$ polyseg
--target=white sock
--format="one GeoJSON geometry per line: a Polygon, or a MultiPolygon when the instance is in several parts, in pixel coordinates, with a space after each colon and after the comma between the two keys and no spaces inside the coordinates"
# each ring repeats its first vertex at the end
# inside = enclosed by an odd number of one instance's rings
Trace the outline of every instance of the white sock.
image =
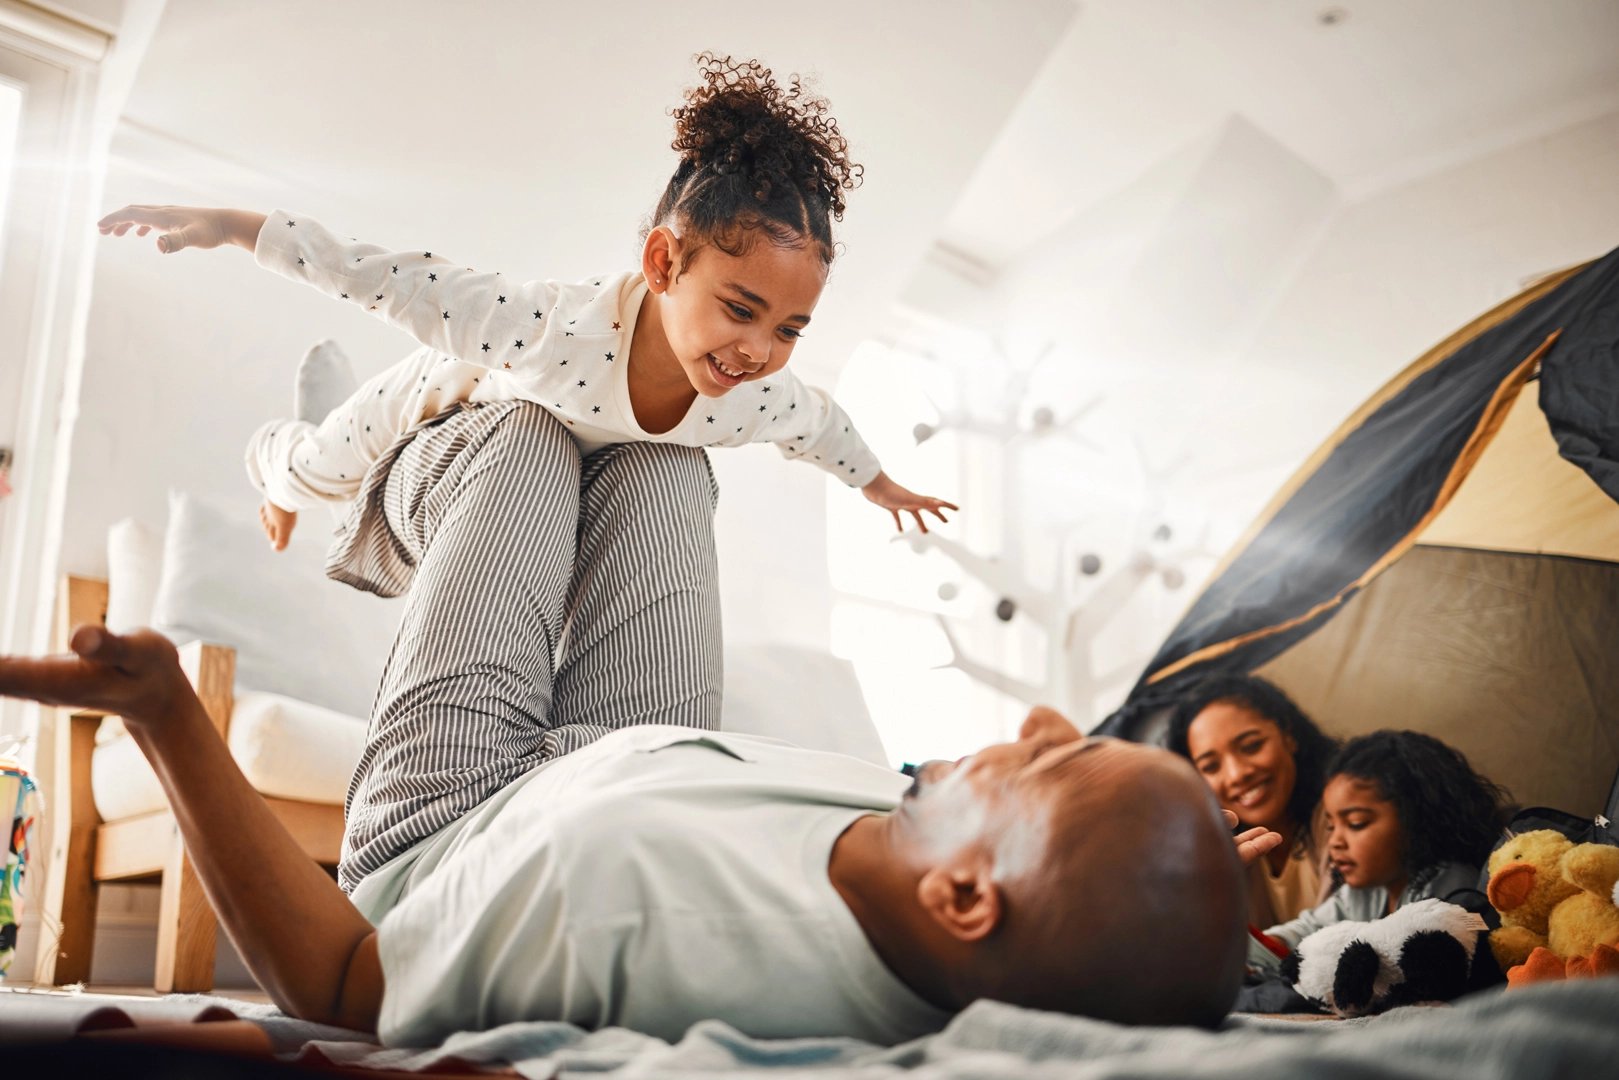
{"type": "Polygon", "coordinates": [[[341,349],[334,341],[324,340],[309,349],[299,363],[295,384],[294,419],[319,425],[331,411],[349,397],[358,386],[351,364],[341,349]]]}

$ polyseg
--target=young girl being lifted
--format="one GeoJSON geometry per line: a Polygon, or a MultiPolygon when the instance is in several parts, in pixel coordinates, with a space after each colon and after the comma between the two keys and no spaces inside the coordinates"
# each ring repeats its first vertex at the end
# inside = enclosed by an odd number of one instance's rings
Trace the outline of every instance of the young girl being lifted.
{"type": "MultiPolygon", "coordinates": [[[[862,177],[824,100],[807,94],[796,76],[785,88],[761,64],[701,54],[702,82],[674,112],[680,161],[652,216],[638,269],[571,284],[514,280],[465,268],[428,248],[395,251],[346,239],[299,213],[134,205],[108,214],[98,225],[103,234],[156,232],[160,252],[235,245],[252,251],[260,265],[369,311],[410,334],[424,347],[365,383],[327,412],[340,393],[315,394],[297,419],[267,423],[250,439],[248,474],[264,498],[259,514],[273,546],[285,547],[300,509],[355,499],[368,470],[407,434],[457,404],[521,399],[538,404],[566,424],[584,456],[609,444],[649,440],[704,448],[772,441],[786,456],[814,463],[892,513],[897,528],[907,511],[925,532],[924,510],[942,519],[952,503],[911,492],[889,478],[836,401],[784,370],[821,296],[834,254],[831,222],[844,214],[844,194],[862,177]]],[[[326,385],[347,377],[342,355],[326,345],[306,356],[299,386],[326,385]]]]}

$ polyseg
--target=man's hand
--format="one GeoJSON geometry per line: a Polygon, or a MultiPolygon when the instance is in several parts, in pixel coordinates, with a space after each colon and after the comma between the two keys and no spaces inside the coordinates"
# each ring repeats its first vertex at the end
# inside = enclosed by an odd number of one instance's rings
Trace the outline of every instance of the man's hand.
{"type": "Polygon", "coordinates": [[[959,510],[956,505],[938,498],[920,495],[906,489],[895,482],[883,471],[861,489],[866,499],[891,512],[897,530],[903,532],[904,526],[900,515],[903,511],[911,513],[921,531],[925,534],[929,529],[922,515],[923,510],[930,512],[940,520],[947,522],[942,509],[959,510]]]}
{"type": "Polygon", "coordinates": [[[162,786],[190,861],[220,922],[240,950],[256,980],[285,1012],[309,1021],[374,1032],[385,986],[374,930],[322,868],[313,861],[244,776],[182,672],[174,646],[151,629],[118,636],[99,626],[80,626],[72,637],[73,655],[37,658],[0,657],[0,695],[30,699],[46,704],[95,708],[122,715],[162,786]]]}
{"type": "Polygon", "coordinates": [[[298,515],[296,511],[284,510],[266,499],[260,504],[259,517],[262,526],[274,550],[280,551],[286,548],[297,522],[298,515]]]}
{"type": "Polygon", "coordinates": [[[43,657],[0,657],[0,696],[26,699],[53,706],[94,709],[120,715],[133,726],[158,722],[173,714],[188,699],[196,699],[180,666],[176,649],[168,639],[147,628],[120,637],[100,626],[86,625],[75,630],[70,644],[74,654],[43,657]]]}
{"type": "Polygon", "coordinates": [[[244,210],[169,206],[130,205],[106,215],[97,224],[102,235],[124,236],[132,227],[138,236],[144,236],[155,229],[158,233],[157,246],[161,253],[170,254],[187,248],[210,249],[230,243],[253,252],[266,215],[244,210]]]}
{"type": "MultiPolygon", "coordinates": [[[[1236,834],[1234,839],[1239,857],[1245,865],[1250,865],[1279,846],[1283,839],[1279,833],[1260,827],[1255,827],[1236,834]]],[[[1222,809],[1221,813],[1229,828],[1235,829],[1240,821],[1232,811],[1222,809]]]]}

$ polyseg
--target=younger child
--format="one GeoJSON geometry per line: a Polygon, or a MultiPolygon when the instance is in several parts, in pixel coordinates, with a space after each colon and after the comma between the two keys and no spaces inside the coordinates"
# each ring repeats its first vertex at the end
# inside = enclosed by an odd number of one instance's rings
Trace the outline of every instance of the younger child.
{"type": "MultiPolygon", "coordinates": [[[[1505,791],[1473,770],[1463,755],[1436,738],[1416,732],[1383,730],[1348,741],[1329,763],[1321,807],[1327,824],[1327,857],[1340,886],[1323,904],[1265,932],[1291,950],[1317,929],[1342,921],[1370,921],[1389,914],[1402,905],[1472,887],[1504,823],[1507,798],[1505,791]]],[[[1249,949],[1251,963],[1264,950],[1249,949]]],[[[1260,966],[1274,967],[1274,958],[1260,966]]]]}
{"type": "Polygon", "coordinates": [[[905,511],[925,530],[924,510],[940,518],[953,504],[909,491],[889,478],[836,401],[783,370],[819,299],[834,252],[831,223],[842,218],[845,191],[857,185],[861,174],[823,100],[806,94],[796,78],[785,88],[756,61],[737,62],[705,53],[699,58],[704,81],[674,113],[681,160],[652,216],[639,268],[570,285],[547,281],[518,282],[466,269],[428,249],[395,251],[346,239],[298,213],[131,206],[102,218],[102,233],[158,232],[162,252],[233,244],[253,251],[260,265],[373,313],[415,337],[424,347],[369,381],[330,413],[268,424],[254,435],[247,454],[249,476],[266,499],[259,514],[274,547],[284,547],[301,508],[355,499],[367,470],[404,436],[456,404],[520,399],[537,403],[566,424],[585,454],[611,443],[655,440],[705,448],[771,441],[787,456],[814,463],[892,513],[897,528],[905,511]]]}

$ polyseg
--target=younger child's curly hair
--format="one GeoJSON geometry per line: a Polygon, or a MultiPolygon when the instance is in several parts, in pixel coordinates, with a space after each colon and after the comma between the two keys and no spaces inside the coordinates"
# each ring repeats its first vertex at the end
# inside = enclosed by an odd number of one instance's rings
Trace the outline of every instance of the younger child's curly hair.
{"type": "Polygon", "coordinates": [[[1347,741],[1327,767],[1328,778],[1342,775],[1369,783],[1396,809],[1403,838],[1402,865],[1410,881],[1446,862],[1482,867],[1507,821],[1510,797],[1505,790],[1474,770],[1462,753],[1433,736],[1413,731],[1382,730],[1347,741]]]}
{"type": "Polygon", "coordinates": [[[830,265],[835,254],[831,221],[841,220],[845,207],[844,193],[860,184],[864,169],[849,160],[847,143],[825,99],[811,94],[796,74],[784,88],[757,60],[738,61],[706,51],[697,57],[704,84],[688,91],[683,105],[672,110],[677,129],[672,145],[682,158],[652,215],[651,227],[676,221],[692,240],[692,252],[709,242],[731,255],[743,255],[760,235],[784,247],[813,242],[824,264],[830,265]]]}

